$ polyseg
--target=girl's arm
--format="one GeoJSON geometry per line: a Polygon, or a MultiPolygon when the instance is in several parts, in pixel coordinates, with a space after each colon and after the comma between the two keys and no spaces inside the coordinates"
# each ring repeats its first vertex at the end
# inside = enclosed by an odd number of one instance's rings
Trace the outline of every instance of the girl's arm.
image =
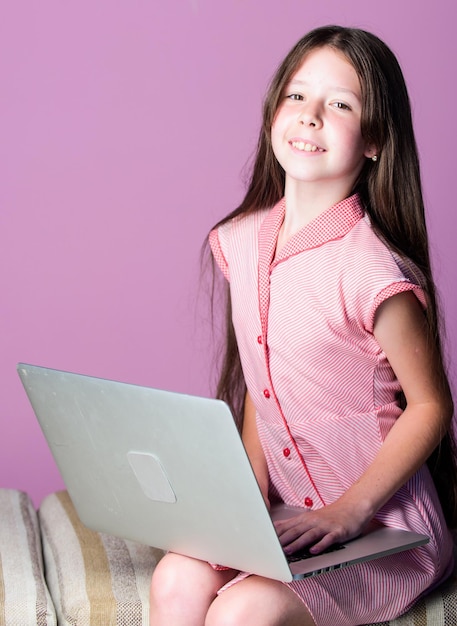
{"type": "Polygon", "coordinates": [[[315,553],[319,552],[333,543],[345,541],[358,535],[375,514],[416,471],[424,464],[447,430],[453,413],[452,401],[448,387],[441,382],[441,366],[434,343],[427,335],[426,322],[420,305],[412,292],[405,292],[389,298],[379,308],[375,319],[374,334],[396,375],[406,397],[407,407],[391,429],[372,464],[361,477],[340,499],[318,511],[304,513],[292,521],[276,525],[278,532],[287,552],[292,552],[306,545],[315,544],[315,553]]]}
{"type": "Polygon", "coordinates": [[[256,410],[248,393],[246,393],[242,434],[242,440],[260,488],[267,506],[269,506],[268,492],[269,484],[269,477],[267,463],[259,437],[256,422],[256,410]]]}

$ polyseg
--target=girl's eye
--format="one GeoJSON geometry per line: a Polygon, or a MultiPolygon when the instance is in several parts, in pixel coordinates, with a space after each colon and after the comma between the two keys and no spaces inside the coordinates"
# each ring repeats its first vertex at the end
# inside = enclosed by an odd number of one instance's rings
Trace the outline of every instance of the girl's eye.
{"type": "Polygon", "coordinates": [[[336,102],[332,105],[336,108],[344,110],[351,110],[350,106],[342,102],[336,102]]]}
{"type": "Polygon", "coordinates": [[[303,96],[299,94],[295,93],[293,93],[286,96],[289,100],[299,101],[303,100],[303,96]]]}

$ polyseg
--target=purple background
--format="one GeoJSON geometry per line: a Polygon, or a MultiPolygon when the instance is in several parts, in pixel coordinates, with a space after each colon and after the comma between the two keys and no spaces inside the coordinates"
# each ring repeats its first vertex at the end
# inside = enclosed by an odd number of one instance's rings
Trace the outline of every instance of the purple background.
{"type": "Polygon", "coordinates": [[[22,361],[192,393],[210,394],[213,371],[209,314],[199,272],[199,248],[209,228],[242,198],[244,167],[256,144],[262,96],[274,69],[291,46],[311,27],[332,23],[368,28],[385,40],[399,57],[409,86],[421,158],[435,272],[447,320],[449,354],[457,352],[457,297],[454,277],[456,218],[452,195],[456,125],[455,61],[457,54],[454,7],[450,1],[434,2],[432,12],[410,0],[373,3],[360,0],[310,2],[303,0],[135,0],[62,2],[61,0],[4,2],[0,10],[0,161],[2,175],[0,197],[0,486],[28,490],[37,505],[45,495],[63,484],[16,374],[16,362],[22,361]]]}

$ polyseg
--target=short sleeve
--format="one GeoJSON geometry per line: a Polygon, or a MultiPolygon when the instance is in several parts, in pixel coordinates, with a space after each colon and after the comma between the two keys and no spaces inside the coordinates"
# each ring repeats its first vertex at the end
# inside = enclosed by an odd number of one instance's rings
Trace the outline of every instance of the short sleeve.
{"type": "Polygon", "coordinates": [[[423,289],[419,286],[405,279],[386,286],[374,297],[373,305],[369,313],[366,323],[366,330],[373,334],[375,316],[377,310],[382,303],[391,297],[403,292],[412,291],[415,295],[424,309],[426,308],[426,298],[423,289]]]}
{"type": "Polygon", "coordinates": [[[349,244],[351,254],[347,254],[347,261],[344,274],[344,288],[346,311],[348,318],[353,320],[361,328],[366,332],[373,333],[374,323],[377,310],[384,301],[402,292],[412,291],[415,295],[425,310],[427,302],[425,294],[421,286],[423,280],[420,272],[416,266],[410,261],[401,257],[395,253],[382,242],[372,230],[368,221],[362,219],[354,230],[349,244]]]}
{"type": "Polygon", "coordinates": [[[230,281],[229,265],[227,259],[227,253],[228,241],[226,224],[224,224],[211,231],[209,237],[209,242],[214,259],[221,270],[226,279],[230,281]]]}

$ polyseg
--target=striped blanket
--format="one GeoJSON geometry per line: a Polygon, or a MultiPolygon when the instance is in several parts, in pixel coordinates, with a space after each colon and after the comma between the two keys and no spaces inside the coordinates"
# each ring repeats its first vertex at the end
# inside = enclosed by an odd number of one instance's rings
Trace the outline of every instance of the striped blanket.
{"type": "Polygon", "coordinates": [[[47,582],[54,601],[59,626],[147,626],[149,622],[149,588],[154,567],[164,552],[159,550],[104,534],[91,531],[80,522],[67,492],[63,491],[47,496],[42,503],[39,513],[47,582]]]}
{"type": "Polygon", "coordinates": [[[56,618],[52,602],[44,578],[40,538],[36,512],[28,495],[19,491],[7,489],[0,489],[0,626],[56,626],[56,618]]]}

